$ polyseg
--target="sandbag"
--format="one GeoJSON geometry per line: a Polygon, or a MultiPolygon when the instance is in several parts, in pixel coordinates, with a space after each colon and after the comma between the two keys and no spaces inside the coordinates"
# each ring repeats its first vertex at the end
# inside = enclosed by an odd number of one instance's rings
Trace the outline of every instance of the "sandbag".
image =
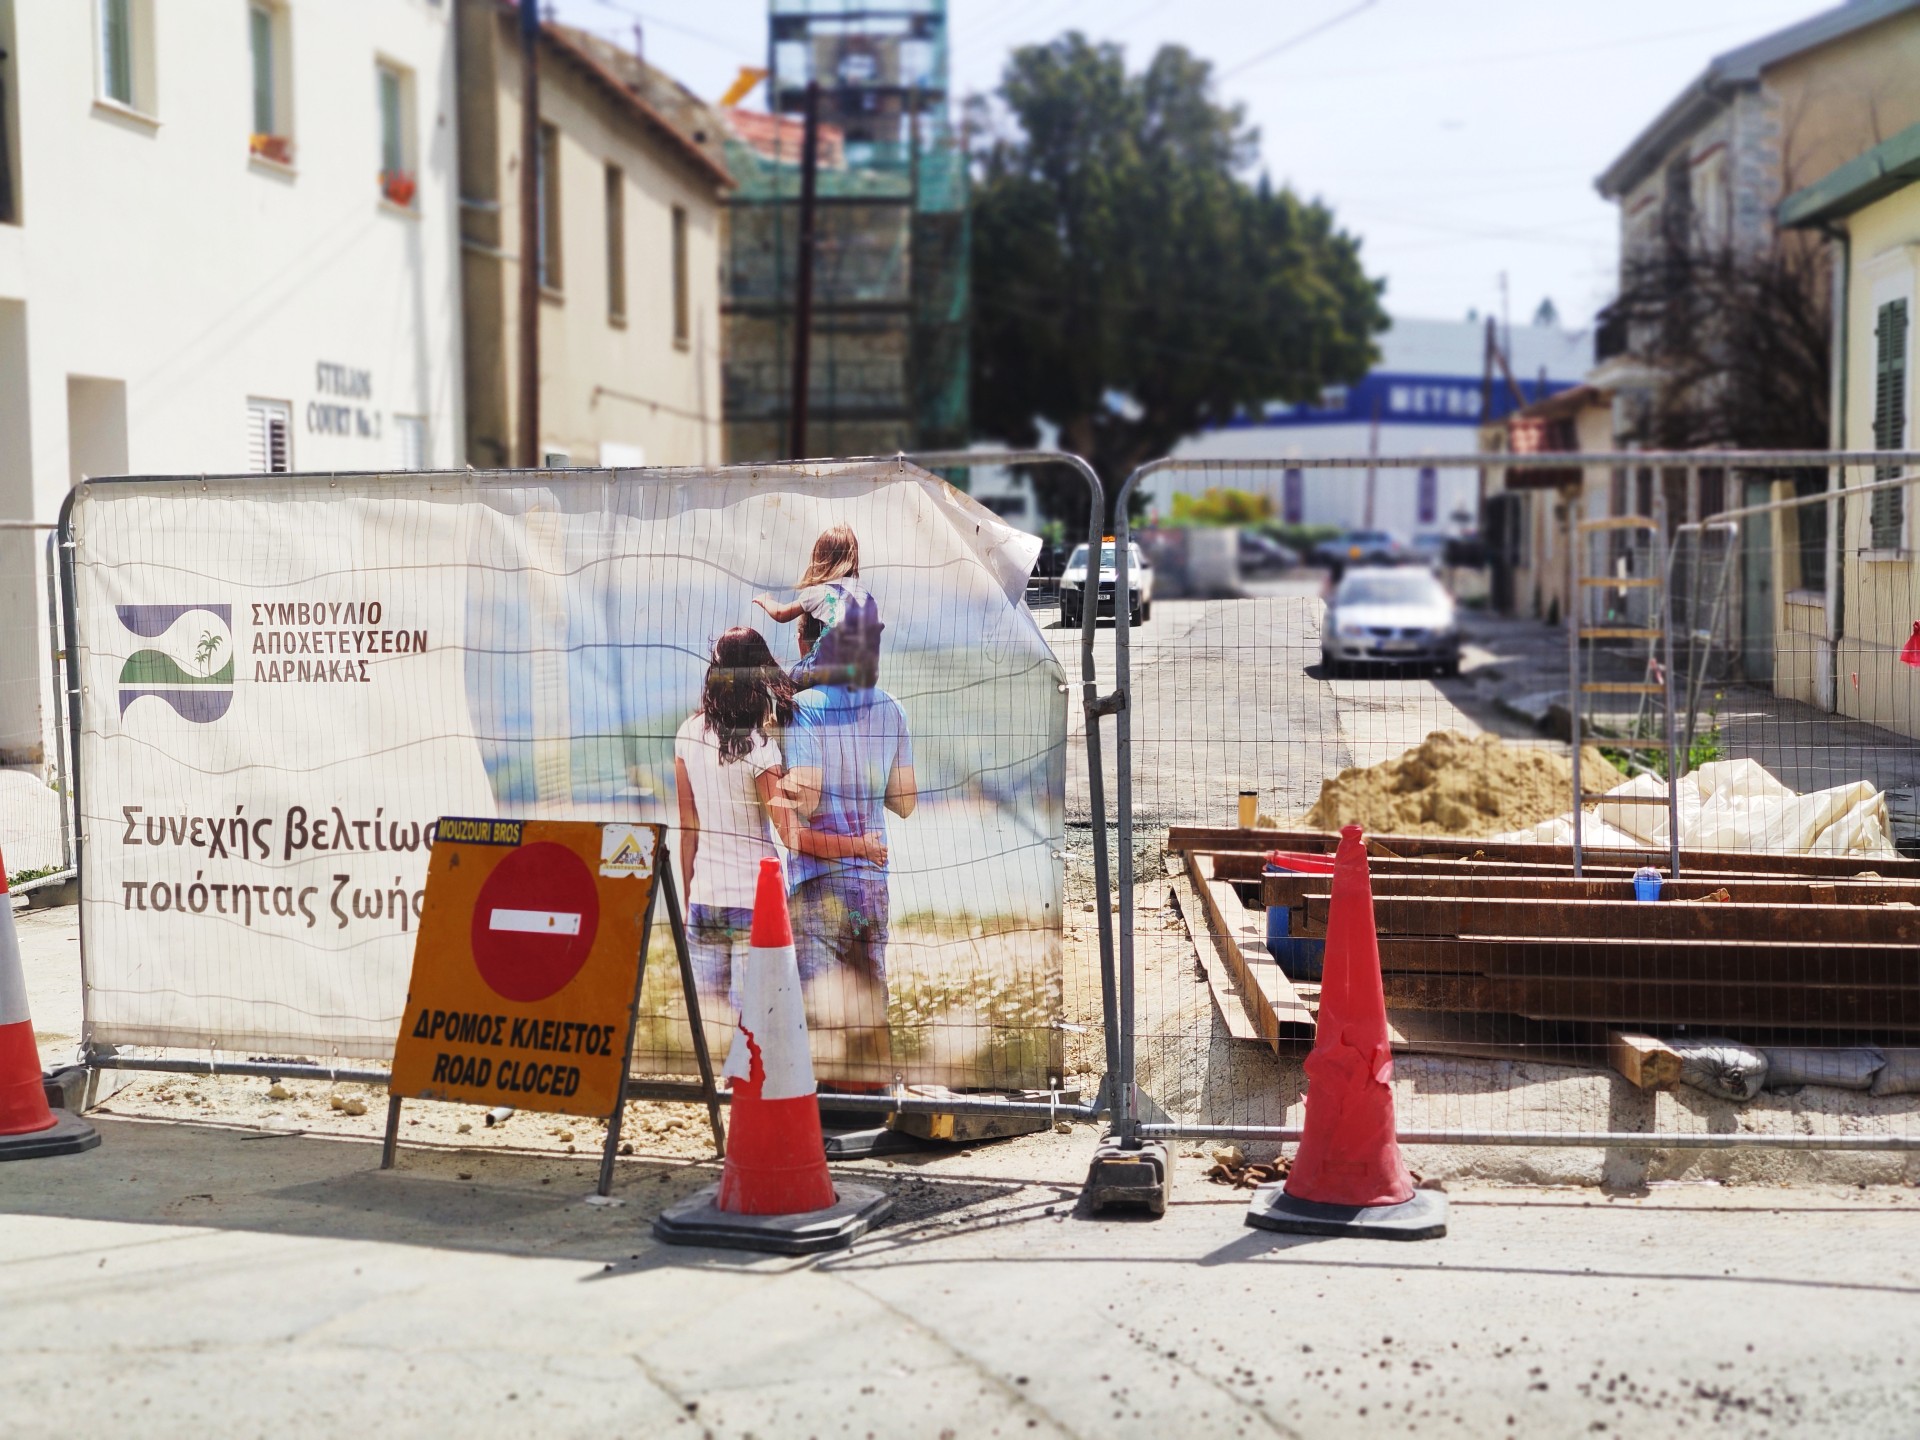
{"type": "Polygon", "coordinates": [[[1821,1085],[1844,1090],[1869,1091],[1886,1061],[1885,1055],[1875,1047],[1768,1047],[1765,1052],[1768,1062],[1766,1089],[1778,1090],[1807,1085],[1821,1085]]]}
{"type": "Polygon", "coordinates": [[[1883,1052],[1885,1063],[1874,1079],[1870,1093],[1875,1096],[1890,1096],[1920,1094],[1920,1048],[1884,1048],[1883,1052]]]}
{"type": "Polygon", "coordinates": [[[1723,1038],[1695,1040],[1669,1040],[1668,1045],[1681,1056],[1681,1082],[1711,1095],[1734,1101],[1751,1100],[1765,1085],[1769,1066],[1766,1052],[1723,1038]]]}

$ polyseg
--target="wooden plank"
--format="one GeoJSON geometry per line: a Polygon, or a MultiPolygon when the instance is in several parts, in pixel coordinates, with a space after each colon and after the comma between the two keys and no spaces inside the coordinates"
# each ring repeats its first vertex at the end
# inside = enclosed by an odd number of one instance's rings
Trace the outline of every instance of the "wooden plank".
{"type": "MultiPolygon", "coordinates": [[[[1868,870],[1881,878],[1920,878],[1920,860],[1855,856],[1801,855],[1682,848],[1682,870],[1722,870],[1748,873],[1850,878],[1868,870]]],[[[1489,862],[1570,866],[1571,847],[1532,842],[1496,842],[1470,837],[1381,834],[1367,836],[1370,857],[1385,854],[1390,858],[1470,858],[1478,854],[1489,862]]],[[[1168,833],[1167,848],[1178,853],[1195,850],[1260,854],[1275,848],[1331,854],[1339,837],[1321,831],[1175,827],[1168,833]]],[[[1598,864],[1631,869],[1647,863],[1665,867],[1669,857],[1666,848],[1604,849],[1589,847],[1583,856],[1589,869],[1598,864]]]]}
{"type": "Polygon", "coordinates": [[[1667,1089],[1680,1082],[1682,1065],[1680,1055],[1664,1042],[1656,1037],[1628,1031],[1611,1031],[1608,1035],[1608,1059],[1611,1067],[1637,1087],[1644,1089],[1667,1089]]]}
{"type": "MultiPolygon", "coordinates": [[[[1884,905],[1892,903],[1920,904],[1920,882],[1859,880],[1799,881],[1776,877],[1757,878],[1683,877],[1663,885],[1661,903],[1691,903],[1724,890],[1734,903],[1776,905],[1884,905]]],[[[1530,899],[1561,901],[1620,899],[1631,894],[1630,877],[1470,876],[1459,874],[1409,872],[1373,875],[1372,888],[1376,899],[1388,896],[1441,898],[1530,899]]],[[[1331,876],[1274,875],[1261,878],[1262,903],[1293,905],[1308,895],[1329,895],[1331,876]]]]}
{"type": "Polygon", "coordinates": [[[1236,1040],[1270,1043],[1253,1018],[1251,1006],[1219,952],[1217,945],[1207,931],[1208,923],[1189,876],[1183,874],[1172,881],[1173,902],[1185,925],[1197,964],[1206,978],[1217,1010],[1230,1035],[1236,1040]]]}
{"type": "Polygon", "coordinates": [[[1243,944],[1241,930],[1249,924],[1247,911],[1230,885],[1206,875],[1203,857],[1189,856],[1188,875],[1201,902],[1206,930],[1219,958],[1229,970],[1255,1024],[1263,1038],[1278,1051],[1284,1037],[1297,1037],[1303,1029],[1311,1035],[1313,1017],[1261,943],[1259,958],[1249,953],[1251,946],[1243,944]]]}
{"type": "Polygon", "coordinates": [[[1603,1045],[1592,1027],[1566,1022],[1539,1022],[1515,1015],[1495,1013],[1448,1013],[1388,1010],[1391,1044],[1396,1055],[1417,1054],[1558,1064],[1593,1068],[1603,1063],[1603,1045]]]}
{"type": "Polygon", "coordinates": [[[1857,988],[1909,991],[1920,1014],[1920,966],[1910,945],[1854,943],[1651,941],[1612,938],[1539,940],[1524,938],[1414,938],[1386,935],[1378,940],[1383,971],[1457,973],[1531,981],[1604,984],[1689,983],[1737,988],[1768,986],[1784,989],[1857,988]]]}
{"type": "MultiPolygon", "coordinates": [[[[1443,937],[1517,937],[1530,940],[1628,939],[1657,946],[1676,941],[1920,944],[1920,907],[1667,901],[1643,904],[1625,896],[1600,900],[1551,900],[1496,897],[1434,898],[1375,894],[1375,927],[1380,935],[1443,937]]],[[[1331,897],[1308,893],[1293,911],[1302,921],[1295,933],[1310,937],[1324,936],[1331,897]]]]}
{"type": "Polygon", "coordinates": [[[1393,973],[1382,976],[1389,1009],[1510,1013],[1542,1020],[1582,1021],[1631,1027],[1698,1026],[1912,1034],[1920,1031],[1920,990],[1911,985],[1867,988],[1704,984],[1661,981],[1531,980],[1456,974],[1393,973]]]}

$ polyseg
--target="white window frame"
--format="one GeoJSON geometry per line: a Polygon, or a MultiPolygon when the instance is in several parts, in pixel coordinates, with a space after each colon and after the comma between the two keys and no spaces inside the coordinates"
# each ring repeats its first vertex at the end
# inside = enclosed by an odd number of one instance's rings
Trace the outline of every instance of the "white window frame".
{"type": "Polygon", "coordinates": [[[157,80],[154,53],[154,0],[93,0],[95,109],[157,124],[157,80]],[[117,67],[110,49],[116,28],[125,27],[124,88],[111,72],[117,67]]]}
{"type": "Polygon", "coordinates": [[[378,183],[382,204],[404,211],[416,212],[419,202],[419,179],[416,87],[413,69],[384,55],[375,57],[375,102],[378,183]],[[388,177],[396,171],[411,180],[413,190],[404,201],[394,198],[394,188],[388,177]],[[392,131],[390,135],[387,96],[389,79],[393,82],[395,100],[392,131]]]}
{"type": "Polygon", "coordinates": [[[248,101],[250,152],[268,165],[286,167],[292,164],[293,117],[290,13],[284,0],[247,0],[248,75],[248,101]],[[258,47],[261,21],[265,21],[266,55],[267,115],[260,114],[261,57],[258,47]],[[261,141],[276,140],[284,143],[285,157],[269,154],[261,141]]]}

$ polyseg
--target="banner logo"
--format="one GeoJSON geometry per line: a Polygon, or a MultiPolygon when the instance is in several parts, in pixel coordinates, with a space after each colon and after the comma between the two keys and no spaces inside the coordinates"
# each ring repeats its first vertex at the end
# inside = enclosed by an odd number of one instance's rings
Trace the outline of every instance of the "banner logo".
{"type": "Polygon", "coordinates": [[[134,702],[149,695],[164,701],[186,720],[204,725],[222,718],[231,706],[235,671],[231,608],[228,604],[199,605],[116,605],[121,624],[131,633],[156,644],[136,651],[125,661],[119,679],[120,712],[123,716],[134,702]]]}

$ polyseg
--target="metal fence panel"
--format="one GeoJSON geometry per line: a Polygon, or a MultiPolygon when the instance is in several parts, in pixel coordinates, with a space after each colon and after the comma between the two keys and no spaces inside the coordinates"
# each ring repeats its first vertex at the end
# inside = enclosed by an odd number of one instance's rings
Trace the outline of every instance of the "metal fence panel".
{"type": "MultiPolygon", "coordinates": [[[[1472,544],[1433,549],[1433,574],[1459,594],[1460,673],[1385,592],[1422,588],[1423,561],[1368,579],[1372,541],[1323,552],[1323,560],[1152,598],[1151,615],[1117,621],[1119,986],[1123,1133],[1286,1138],[1299,1127],[1326,921],[1325,878],[1269,870],[1263,851],[1325,849],[1342,819],[1402,837],[1370,846],[1403,1139],[1465,1143],[1900,1148],[1920,1147],[1912,1056],[1920,1055],[1920,980],[1904,957],[1920,936],[1911,793],[1920,765],[1920,589],[1912,551],[1873,550],[1871,486],[1912,496],[1915,456],[1728,453],[1603,455],[1503,456],[1155,462],[1130,477],[1117,498],[1118,594],[1133,586],[1128,496],[1179,489],[1218,514],[1304,518],[1316,505],[1301,485],[1344,486],[1324,508],[1356,515],[1362,473],[1369,505],[1470,467],[1485,473],[1478,567],[1472,544]],[[1661,903],[1635,900],[1634,870],[1660,871],[1661,903]],[[1332,569],[1350,571],[1337,616],[1332,569]],[[1260,818],[1243,828],[1243,795],[1260,818]]],[[[1297,545],[1315,540],[1297,526],[1260,526],[1297,545]]]]}
{"type": "Polygon", "coordinates": [[[72,853],[58,715],[57,648],[48,620],[55,595],[49,544],[52,526],[11,520],[0,524],[0,651],[6,658],[0,674],[0,850],[9,880],[18,886],[72,870],[72,853]]]}
{"type": "MultiPolygon", "coordinates": [[[[888,934],[863,912],[848,919],[868,964],[815,989],[816,1060],[826,1081],[1054,1090],[1061,1084],[1060,960],[1065,691],[1061,662],[1020,604],[1030,553],[1016,534],[901,459],[721,470],[97,482],[78,491],[67,519],[73,573],[67,622],[90,704],[73,726],[80,776],[89,1042],[300,1051],[320,1057],[384,1054],[404,981],[423,847],[385,843],[443,813],[551,813],[676,821],[676,725],[699,702],[711,644],[741,624],[773,641],[784,672],[794,590],[819,534],[850,522],[886,636],[879,664],[913,735],[886,769],[888,934]],[[239,726],[220,726],[249,687],[295,689],[239,726]],[[437,650],[442,675],[404,678],[437,650]],[[903,769],[919,803],[893,804],[903,769]],[[766,618],[749,603],[757,589],[773,594],[766,618]],[[139,737],[130,715],[166,733],[139,737]]],[[[851,794],[873,768],[862,750],[840,791],[826,778],[838,761],[817,756],[822,806],[848,823],[800,823],[850,845],[879,795],[851,794]]],[[[651,987],[638,1049],[653,1071],[675,1068],[671,987],[651,987]]],[[[783,741],[802,745],[811,685],[804,676],[783,741]]],[[[1083,690],[1092,687],[1091,625],[1082,634],[1083,690]]],[[[695,876],[693,904],[702,906],[699,857],[676,845],[695,876]]]]}

